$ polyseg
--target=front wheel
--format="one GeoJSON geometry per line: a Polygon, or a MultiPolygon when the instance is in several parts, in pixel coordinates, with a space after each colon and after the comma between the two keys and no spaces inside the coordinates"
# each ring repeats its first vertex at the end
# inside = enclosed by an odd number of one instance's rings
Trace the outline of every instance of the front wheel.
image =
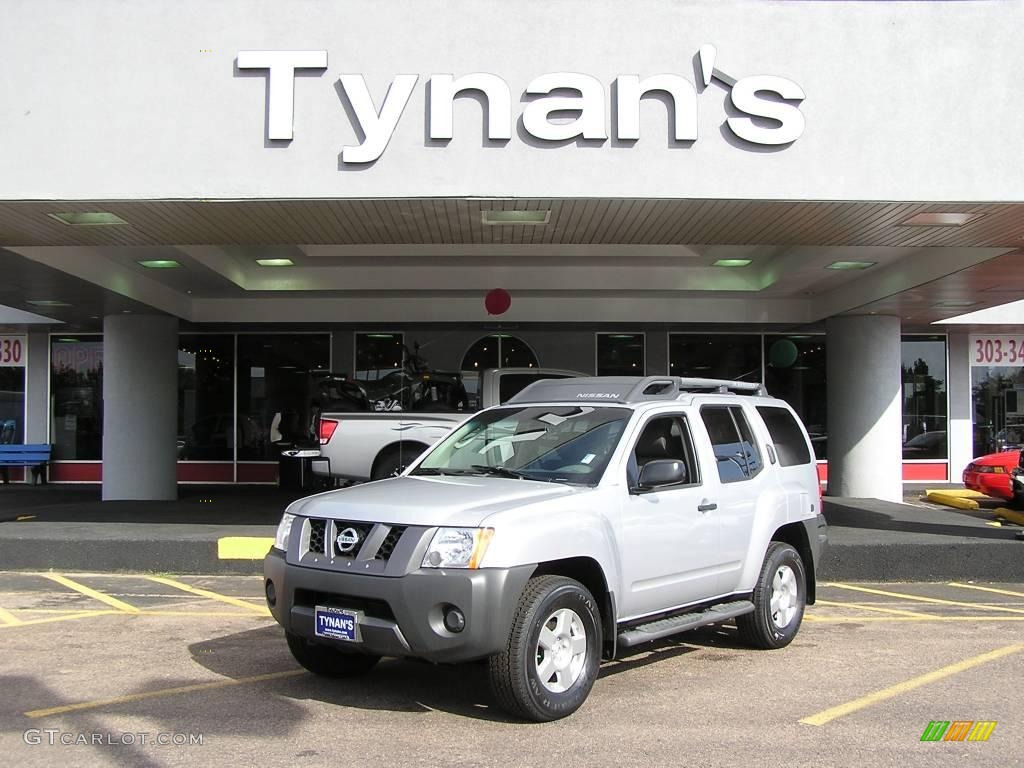
{"type": "Polygon", "coordinates": [[[368,672],[379,662],[380,657],[361,653],[346,653],[329,646],[314,643],[299,635],[286,631],[286,637],[289,648],[294,658],[307,670],[320,676],[335,678],[353,677],[368,672]]]}
{"type": "Polygon", "coordinates": [[[548,575],[531,579],[521,597],[505,650],[489,659],[489,673],[492,690],[499,705],[512,715],[539,722],[550,721],[571,715],[584,703],[597,677],[602,645],[601,618],[595,599],[581,583],[565,577],[548,575]]]}
{"type": "Polygon", "coordinates": [[[803,562],[799,554],[791,545],[780,542],[772,542],[766,553],[760,575],[753,593],[754,612],[738,617],[736,621],[741,639],[754,647],[764,649],[775,649],[784,647],[790,643],[796,635],[801,623],[806,603],[806,577],[803,562]]]}

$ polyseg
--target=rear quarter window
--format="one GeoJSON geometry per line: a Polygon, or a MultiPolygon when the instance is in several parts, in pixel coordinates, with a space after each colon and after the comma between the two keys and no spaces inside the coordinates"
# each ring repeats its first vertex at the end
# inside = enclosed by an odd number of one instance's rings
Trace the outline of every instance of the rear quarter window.
{"type": "Polygon", "coordinates": [[[785,467],[811,463],[811,455],[805,437],[791,412],[784,408],[775,406],[758,406],[756,409],[762,418],[769,432],[778,454],[781,466],[785,467]]]}

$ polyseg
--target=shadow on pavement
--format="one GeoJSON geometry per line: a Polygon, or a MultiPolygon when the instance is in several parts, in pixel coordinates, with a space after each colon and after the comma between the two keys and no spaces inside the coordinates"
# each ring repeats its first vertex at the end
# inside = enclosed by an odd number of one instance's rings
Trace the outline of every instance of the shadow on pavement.
{"type": "Polygon", "coordinates": [[[927,509],[883,502],[869,499],[842,502],[826,499],[824,505],[824,514],[829,526],[882,531],[896,531],[910,533],[967,538],[999,540],[1014,540],[1015,533],[1013,529],[988,526],[983,519],[971,516],[962,516],[953,511],[927,509]]]}

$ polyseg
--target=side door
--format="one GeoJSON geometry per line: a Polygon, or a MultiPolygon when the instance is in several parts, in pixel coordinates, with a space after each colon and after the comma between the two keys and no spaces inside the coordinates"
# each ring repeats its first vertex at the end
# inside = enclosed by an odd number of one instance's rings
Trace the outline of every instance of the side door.
{"type": "Polygon", "coordinates": [[[720,488],[715,501],[718,507],[715,514],[720,526],[721,543],[720,548],[721,565],[719,591],[724,594],[737,590],[749,547],[759,496],[772,481],[771,473],[764,472],[764,458],[743,406],[738,403],[702,404],[698,410],[709,437],[715,457],[720,488]]]}
{"type": "Polygon", "coordinates": [[[619,609],[621,618],[637,618],[717,596],[720,569],[718,520],[711,510],[709,499],[717,482],[713,466],[702,470],[695,451],[691,426],[684,413],[654,414],[640,427],[627,462],[619,536],[622,546],[622,593],[619,609]],[[687,475],[677,484],[646,491],[638,487],[638,478],[645,464],[658,459],[676,459],[684,463],[687,475]]]}

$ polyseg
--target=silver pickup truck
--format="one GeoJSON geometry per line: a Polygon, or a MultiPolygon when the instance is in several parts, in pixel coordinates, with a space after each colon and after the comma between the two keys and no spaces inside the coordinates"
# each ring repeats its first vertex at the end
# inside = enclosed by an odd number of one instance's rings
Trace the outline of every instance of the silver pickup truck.
{"type": "Polygon", "coordinates": [[[827,537],[814,458],[805,429],[786,402],[766,396],[759,384],[711,380],[650,377],[545,380],[533,383],[505,404],[476,413],[397,477],[302,499],[287,507],[264,565],[267,602],[298,662],[317,674],[340,677],[367,671],[383,656],[416,657],[439,663],[486,659],[497,704],[524,720],[545,721],[567,716],[581,706],[596,681],[600,662],[632,647],[696,627],[734,621],[740,638],[756,648],[786,647],[798,632],[806,603],[814,603],[816,566],[827,537]]]}
{"type": "Polygon", "coordinates": [[[574,377],[585,375],[574,371],[532,368],[485,369],[480,376],[476,408],[467,402],[454,401],[435,390],[445,388],[440,382],[435,387],[430,373],[417,377],[416,385],[418,389],[415,397],[410,398],[415,404],[412,410],[388,410],[365,413],[353,412],[325,412],[320,415],[317,430],[320,444],[319,457],[312,464],[313,474],[348,481],[378,480],[398,474],[428,448],[476,411],[504,402],[530,384],[540,379],[574,377]]]}

